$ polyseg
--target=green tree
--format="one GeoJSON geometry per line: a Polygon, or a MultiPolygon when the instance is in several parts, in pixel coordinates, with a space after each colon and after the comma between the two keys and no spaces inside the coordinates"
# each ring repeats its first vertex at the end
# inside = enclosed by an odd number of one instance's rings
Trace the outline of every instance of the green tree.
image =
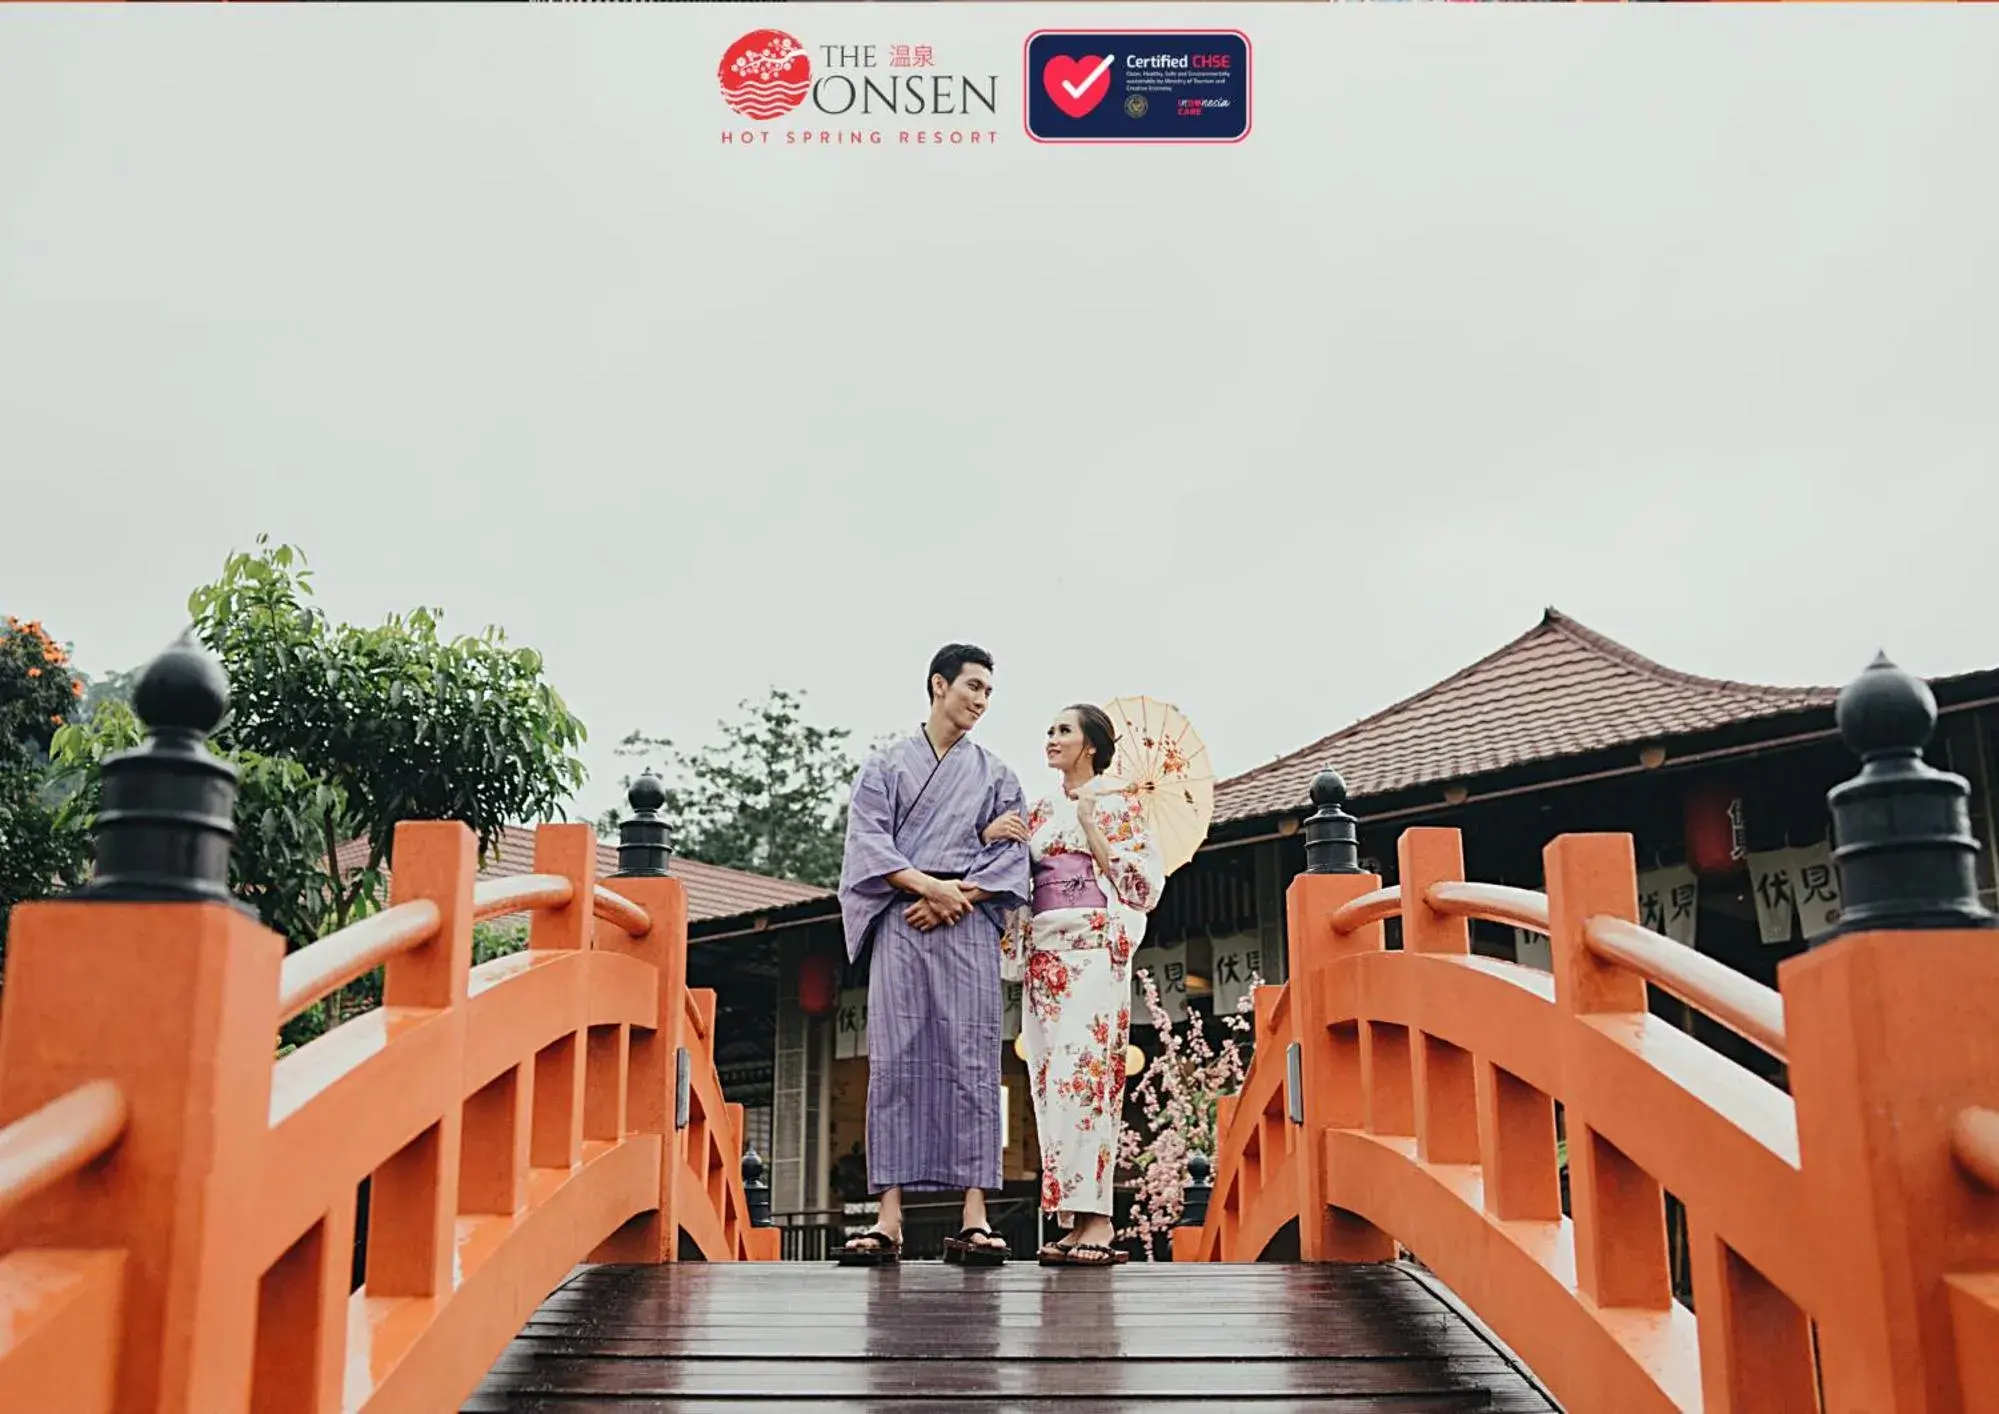
{"type": "MultiPolygon", "coordinates": [[[[738,719],[719,723],[720,741],[691,753],[674,751],[669,739],[634,732],[617,748],[620,755],[670,767],[661,774],[671,782],[662,814],[672,829],[676,852],[691,859],[829,887],[837,883],[844,844],[846,793],[857,766],[846,745],[850,731],[813,725],[804,714],[804,693],[772,687],[762,703],[743,701],[738,719]]],[[[612,833],[623,813],[612,809],[599,819],[599,829],[612,833]]]]}
{"type": "Polygon", "coordinates": [[[0,765],[45,765],[46,754],[56,732],[74,715],[86,686],[71,669],[69,650],[52,639],[38,622],[25,622],[9,615],[0,626],[0,765]]]}
{"type": "Polygon", "coordinates": [[[372,904],[382,866],[391,862],[394,826],[405,819],[459,820],[471,827],[488,850],[508,823],[558,816],[585,773],[576,751],[585,731],[543,675],[543,658],[531,649],[509,647],[500,629],[447,640],[439,632],[441,610],[421,608],[372,628],[333,624],[310,602],[313,578],[300,551],[260,539],[258,552],[231,555],[219,579],[189,596],[197,634],[220,657],[231,683],[231,709],[217,742],[228,749],[294,764],[304,772],[281,784],[288,793],[308,789],[325,873],[333,879],[332,924],[338,928],[372,904]],[[342,869],[336,851],[349,838],[367,841],[367,860],[351,873],[342,869]]]}
{"type": "MultiPolygon", "coordinates": [[[[295,948],[378,908],[396,823],[414,818],[462,820],[489,849],[506,823],[556,816],[584,773],[574,749],[585,738],[582,726],[542,677],[541,655],[508,645],[499,629],[449,640],[440,635],[438,610],[420,609],[371,628],[334,624],[312,603],[312,575],[300,551],[259,538],[257,551],[229,556],[217,581],[194,591],[188,603],[198,637],[219,657],[231,683],[231,710],[211,745],[240,771],[231,888],[295,948]],[[363,858],[342,863],[341,845],[361,841],[363,858]]],[[[136,741],[139,728],[113,679],[91,717],[58,733],[55,746],[79,815],[95,811],[98,764],[110,753],[136,741]]],[[[286,1029],[286,1040],[296,1043],[379,996],[379,973],[286,1029]]]]}
{"type": "Polygon", "coordinates": [[[44,774],[39,770],[16,765],[0,768],[0,969],[4,969],[5,945],[13,906],[49,897],[79,882],[88,864],[88,835],[67,821],[61,809],[50,805],[43,792],[44,774]]]}
{"type": "Polygon", "coordinates": [[[85,684],[69,666],[69,652],[35,623],[8,617],[0,625],[0,966],[4,966],[4,949],[8,923],[14,904],[48,897],[80,880],[88,861],[88,834],[73,812],[64,810],[61,793],[51,785],[48,749],[75,716],[85,684]]]}
{"type": "Polygon", "coordinates": [[[123,672],[112,671],[95,678],[88,674],[78,673],[85,688],[80,698],[78,720],[87,719],[103,704],[118,702],[129,706],[138,676],[137,669],[123,672]]]}

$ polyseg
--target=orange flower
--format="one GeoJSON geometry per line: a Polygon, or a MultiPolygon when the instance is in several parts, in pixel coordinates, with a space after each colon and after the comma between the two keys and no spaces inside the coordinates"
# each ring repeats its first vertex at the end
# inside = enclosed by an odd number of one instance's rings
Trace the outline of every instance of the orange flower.
{"type": "Polygon", "coordinates": [[[79,698],[84,695],[84,683],[79,679],[72,679],[72,696],[79,698]]]}
{"type": "Polygon", "coordinates": [[[41,668],[28,668],[26,674],[30,678],[38,678],[41,674],[41,668]]]}

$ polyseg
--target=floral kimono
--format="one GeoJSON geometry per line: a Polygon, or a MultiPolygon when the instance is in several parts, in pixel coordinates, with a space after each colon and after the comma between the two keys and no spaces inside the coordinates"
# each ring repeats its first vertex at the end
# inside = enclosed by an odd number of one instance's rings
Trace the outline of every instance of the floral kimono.
{"type": "Polygon", "coordinates": [[[1110,870],[1098,869],[1085,839],[1073,799],[1059,793],[1035,801],[1027,814],[1034,889],[1033,909],[1018,912],[1001,937],[1003,974],[1024,983],[1022,1025],[1043,1167],[1042,1206],[1067,1227],[1078,1214],[1112,1215],[1114,1171],[1119,1142],[1130,1018],[1130,963],[1165,882],[1160,858],[1145,829],[1142,807],[1134,795],[1106,795],[1096,800],[1097,820],[1110,851],[1110,870]]]}

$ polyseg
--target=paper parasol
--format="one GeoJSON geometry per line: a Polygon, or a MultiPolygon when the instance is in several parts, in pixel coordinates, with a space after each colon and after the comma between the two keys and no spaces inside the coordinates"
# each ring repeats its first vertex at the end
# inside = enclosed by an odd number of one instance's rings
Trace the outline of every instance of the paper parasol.
{"type": "Polygon", "coordinates": [[[1104,706],[1118,734],[1118,743],[1107,786],[1137,794],[1145,813],[1147,828],[1169,874],[1189,862],[1206,837],[1214,808],[1214,780],[1205,744],[1177,707],[1143,696],[1113,699],[1104,706]]]}

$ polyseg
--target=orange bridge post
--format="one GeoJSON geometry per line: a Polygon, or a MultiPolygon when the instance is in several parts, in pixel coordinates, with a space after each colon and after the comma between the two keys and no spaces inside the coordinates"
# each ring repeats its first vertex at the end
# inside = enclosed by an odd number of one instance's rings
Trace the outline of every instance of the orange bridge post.
{"type": "Polygon", "coordinates": [[[1382,926],[1376,922],[1342,935],[1332,921],[1342,907],[1379,889],[1379,877],[1360,871],[1356,821],[1343,809],[1347,794],[1343,779],[1329,770],[1314,782],[1311,799],[1318,808],[1306,823],[1307,872],[1295,879],[1287,892],[1288,978],[1303,1095],[1297,1183],[1299,1248],[1302,1261],[1390,1261],[1397,1254],[1393,1239],[1360,1217],[1329,1204],[1325,1187],[1326,1136],[1334,1127],[1357,1127],[1363,1122],[1369,1091],[1371,1040],[1358,1023],[1331,1024],[1328,994],[1338,959],[1383,947],[1382,926]]]}
{"type": "MultiPolygon", "coordinates": [[[[0,1224],[0,1249],[123,1251],[123,1291],[115,1338],[115,1410],[149,1414],[208,1414],[247,1407],[259,1275],[244,1230],[245,1215],[257,1210],[283,944],[230,900],[227,887],[236,773],[202,745],[223,715],[227,687],[214,660],[182,644],[152,663],[136,685],[135,705],[156,731],[145,744],[106,763],[95,881],[73,900],[22,905],[13,914],[0,1038],[0,1126],[17,1121],[81,1085],[109,1081],[128,1107],[123,1135],[109,1153],[0,1224]],[[179,806],[168,815],[158,810],[162,796],[179,806]]],[[[7,1409],[75,1408],[56,1384],[80,1373],[50,1365],[7,1409]]]]}

